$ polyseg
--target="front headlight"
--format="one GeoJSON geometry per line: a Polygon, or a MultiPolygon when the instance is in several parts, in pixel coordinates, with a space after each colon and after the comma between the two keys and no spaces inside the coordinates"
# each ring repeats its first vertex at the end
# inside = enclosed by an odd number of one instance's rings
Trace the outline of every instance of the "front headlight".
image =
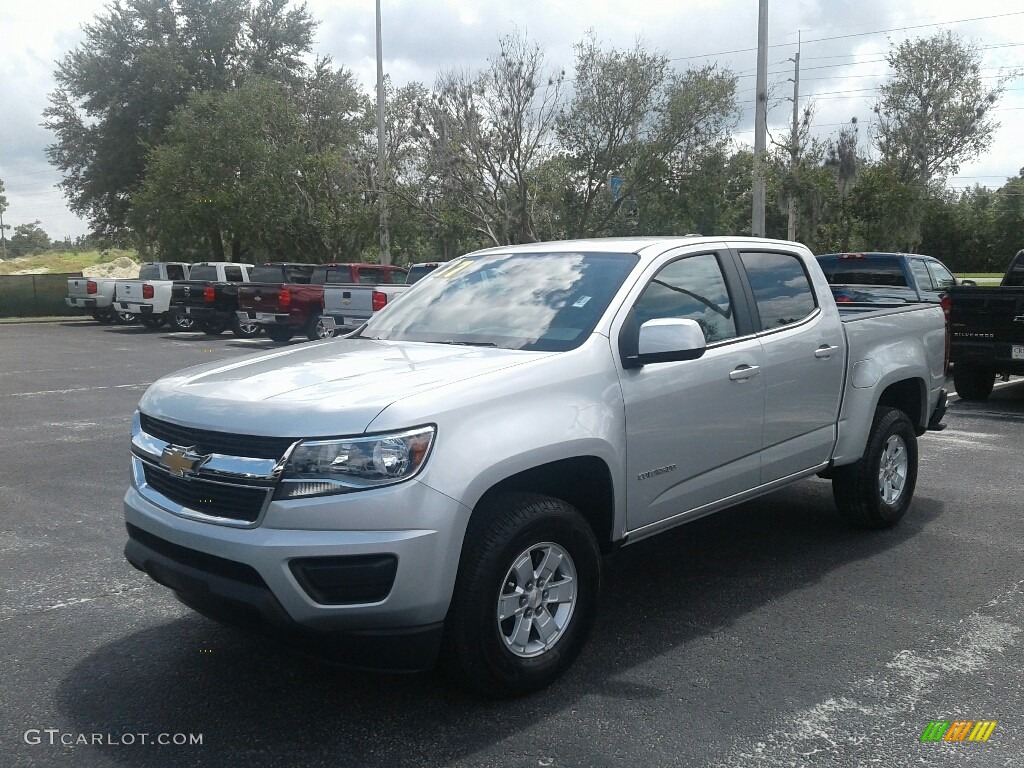
{"type": "Polygon", "coordinates": [[[424,465],[436,430],[430,426],[401,432],[365,437],[302,441],[292,451],[283,469],[280,483],[275,494],[275,499],[290,499],[349,492],[394,484],[412,478],[424,465]]]}

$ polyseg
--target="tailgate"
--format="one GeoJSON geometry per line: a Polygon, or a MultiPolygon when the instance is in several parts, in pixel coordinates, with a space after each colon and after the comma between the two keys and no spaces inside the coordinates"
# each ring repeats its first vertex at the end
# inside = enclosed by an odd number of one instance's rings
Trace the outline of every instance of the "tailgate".
{"type": "Polygon", "coordinates": [[[238,291],[238,309],[243,310],[251,310],[261,312],[278,312],[278,292],[285,286],[274,284],[251,284],[249,285],[240,285],[238,291]]]}
{"type": "Polygon", "coordinates": [[[87,283],[90,278],[75,278],[67,280],[68,294],[71,297],[79,297],[84,298],[88,296],[87,289],[87,283]]]}
{"type": "Polygon", "coordinates": [[[175,282],[172,287],[171,296],[172,303],[183,304],[189,306],[200,306],[205,305],[204,291],[209,283],[196,281],[190,281],[186,282],[175,282]]]}
{"type": "Polygon", "coordinates": [[[1024,288],[991,287],[991,288],[955,289],[951,290],[951,327],[954,341],[985,341],[1006,344],[1024,344],[1024,288]]]}

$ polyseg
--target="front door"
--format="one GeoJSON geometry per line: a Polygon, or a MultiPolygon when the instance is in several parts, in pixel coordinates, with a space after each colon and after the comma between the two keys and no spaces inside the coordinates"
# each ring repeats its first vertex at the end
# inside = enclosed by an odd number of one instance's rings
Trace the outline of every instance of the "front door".
{"type": "Polygon", "coordinates": [[[764,361],[760,342],[746,332],[746,314],[739,314],[733,296],[739,295],[730,251],[686,254],[665,263],[648,282],[633,305],[638,326],[649,319],[670,317],[694,319],[702,327],[709,347],[701,358],[689,361],[649,364],[637,369],[624,369],[621,374],[627,434],[627,526],[631,531],[698,508],[759,485],[765,388],[762,372],[764,361]]]}

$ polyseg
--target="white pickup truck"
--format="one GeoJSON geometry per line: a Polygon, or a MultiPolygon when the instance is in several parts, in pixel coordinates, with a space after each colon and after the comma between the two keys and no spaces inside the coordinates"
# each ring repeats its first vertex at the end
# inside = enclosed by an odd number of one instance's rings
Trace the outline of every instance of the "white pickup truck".
{"type": "Polygon", "coordinates": [[[588,240],[501,247],[466,255],[436,270],[349,337],[189,368],[159,380],[145,394],[133,419],[131,483],[124,498],[128,561],[211,618],[288,636],[308,649],[325,649],[346,663],[419,670],[442,658],[462,682],[491,697],[523,694],[549,684],[576,658],[596,617],[603,553],[815,475],[830,478],[838,512],[853,525],[875,529],[895,525],[910,507],[918,471],[918,438],[939,424],[945,409],[945,319],[938,304],[840,311],[816,259],[801,244],[753,238],[688,237],[588,240]]]}
{"type": "Polygon", "coordinates": [[[190,264],[173,262],[144,263],[140,269],[139,278],[134,280],[118,280],[115,285],[114,306],[120,311],[132,313],[146,327],[152,329],[158,328],[166,323],[176,330],[191,330],[195,322],[189,318],[177,315],[171,311],[170,303],[174,281],[183,281],[189,278],[190,264]]]}
{"type": "Polygon", "coordinates": [[[66,306],[86,310],[98,322],[105,324],[116,322],[123,324],[136,322],[134,315],[117,309],[113,302],[117,278],[80,277],[67,279],[68,295],[65,299],[66,306]]]}

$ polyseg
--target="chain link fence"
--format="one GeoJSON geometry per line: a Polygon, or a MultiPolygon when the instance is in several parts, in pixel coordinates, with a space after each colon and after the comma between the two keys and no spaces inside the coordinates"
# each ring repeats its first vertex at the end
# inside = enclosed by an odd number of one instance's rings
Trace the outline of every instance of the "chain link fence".
{"type": "Polygon", "coordinates": [[[82,276],[81,272],[75,273],[23,275],[0,275],[0,318],[20,317],[67,316],[80,316],[82,312],[67,306],[64,300],[67,295],[67,279],[82,276]]]}

